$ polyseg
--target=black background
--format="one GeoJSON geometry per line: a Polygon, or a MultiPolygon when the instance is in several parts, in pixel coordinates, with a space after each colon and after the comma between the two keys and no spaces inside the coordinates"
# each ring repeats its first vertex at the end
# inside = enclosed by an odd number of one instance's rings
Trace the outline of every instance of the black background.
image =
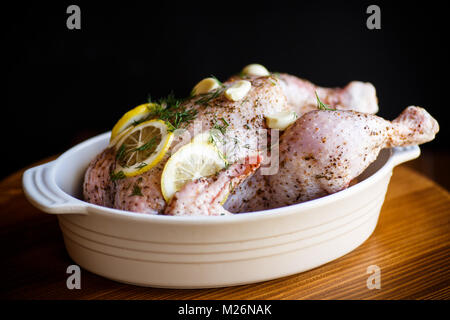
{"type": "Polygon", "coordinates": [[[248,3],[216,1],[198,3],[150,2],[135,3],[128,1],[91,3],[75,1],[54,3],[20,3],[2,8],[3,38],[2,51],[8,55],[3,60],[6,72],[6,99],[1,110],[2,161],[6,161],[0,177],[48,156],[56,154],[89,137],[109,130],[125,111],[145,101],[150,93],[155,98],[167,95],[172,89],[179,97],[187,95],[195,83],[207,76],[214,75],[224,80],[247,64],[256,62],[264,65],[271,71],[288,72],[323,86],[343,86],[353,80],[369,81],[376,86],[381,116],[392,119],[408,105],[424,106],[440,123],[441,129],[436,140],[424,146],[424,150],[447,151],[449,134],[446,124],[448,81],[448,37],[446,12],[439,2],[363,2],[339,1],[335,2],[311,1],[288,3],[277,1],[248,3]],[[81,7],[81,30],[68,30],[66,26],[66,9],[72,3],[81,7]],[[368,30],[366,26],[366,9],[372,3],[381,7],[381,30],[368,30]]]}

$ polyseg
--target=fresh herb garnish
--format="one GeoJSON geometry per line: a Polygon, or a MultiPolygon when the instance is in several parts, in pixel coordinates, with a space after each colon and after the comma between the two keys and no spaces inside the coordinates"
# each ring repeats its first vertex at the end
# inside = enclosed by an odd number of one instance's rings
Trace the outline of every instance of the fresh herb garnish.
{"type": "Polygon", "coordinates": [[[144,151],[152,148],[156,144],[156,140],[157,136],[153,137],[146,143],[141,146],[136,148],[132,150],[132,152],[139,151],[144,151]]]}
{"type": "Polygon", "coordinates": [[[131,196],[143,196],[142,191],[141,193],[141,189],[136,183],[133,187],[132,193],[131,196]]]}
{"type": "Polygon", "coordinates": [[[118,151],[116,155],[116,159],[119,160],[120,160],[124,157],[125,153],[125,146],[123,145],[122,144],[118,151]]]}
{"type": "Polygon", "coordinates": [[[317,99],[317,108],[321,110],[336,111],[336,109],[330,108],[332,107],[328,105],[323,103],[319,98],[317,93],[315,90],[315,94],[317,99]]]}
{"type": "Polygon", "coordinates": [[[196,118],[198,111],[194,109],[188,109],[190,110],[183,109],[183,110],[175,112],[173,115],[174,119],[175,120],[171,121],[172,125],[177,129],[179,128],[182,123],[187,123],[191,121],[196,118]]]}
{"type": "Polygon", "coordinates": [[[185,99],[180,99],[176,98],[174,93],[172,90],[167,96],[159,99],[160,100],[154,101],[152,100],[150,94],[148,102],[151,103],[156,104],[162,107],[167,109],[172,108],[178,108],[180,105],[185,99]]]}
{"type": "Polygon", "coordinates": [[[150,118],[146,117],[144,117],[138,120],[133,120],[133,124],[131,125],[136,126],[148,120],[150,118]]]}
{"type": "Polygon", "coordinates": [[[169,127],[169,131],[173,132],[175,130],[181,128],[182,123],[186,125],[196,117],[198,112],[194,108],[188,109],[182,105],[183,99],[177,99],[172,91],[167,97],[159,99],[157,102],[152,101],[150,94],[148,100],[149,105],[148,108],[150,112],[148,116],[141,119],[133,122],[134,126],[151,119],[159,119],[165,121],[169,127]]]}
{"type": "Polygon", "coordinates": [[[212,128],[214,129],[209,130],[209,135],[208,142],[215,145],[220,154],[219,148],[217,144],[217,142],[220,142],[221,144],[225,144],[225,136],[224,138],[222,131],[221,133],[218,129],[212,128]]]}
{"type": "Polygon", "coordinates": [[[153,102],[150,95],[148,99],[149,104],[148,108],[150,112],[148,116],[138,121],[134,121],[134,126],[148,120],[157,118],[166,122],[169,127],[169,131],[173,132],[175,130],[181,128],[181,124],[187,125],[191,121],[196,118],[198,111],[192,108],[188,109],[182,105],[183,99],[177,99],[172,91],[167,97],[159,99],[157,102],[153,102]]]}
{"type": "Polygon", "coordinates": [[[226,136],[225,138],[226,129],[229,125],[227,121],[223,118],[219,119],[222,121],[223,125],[219,125],[217,122],[217,119],[214,118],[215,123],[213,125],[211,130],[209,130],[209,135],[208,142],[214,145],[220,157],[224,160],[225,164],[225,169],[228,169],[229,165],[226,155],[220,151],[220,147],[219,147],[217,142],[219,142],[223,145],[227,144],[226,143],[226,136]]]}
{"type": "Polygon", "coordinates": [[[212,78],[217,81],[217,83],[220,85],[218,86],[223,86],[223,84],[218,78],[213,75],[211,75],[211,79],[212,78]]]}
{"type": "Polygon", "coordinates": [[[123,171],[115,172],[111,171],[110,173],[110,177],[111,181],[115,181],[117,180],[126,178],[126,177],[123,171]]]}
{"type": "Polygon", "coordinates": [[[145,117],[138,120],[133,120],[133,126],[136,126],[146,121],[153,119],[159,119],[165,121],[169,128],[169,131],[173,132],[173,131],[182,127],[182,125],[186,126],[190,122],[196,118],[198,111],[193,108],[189,109],[182,105],[185,99],[177,99],[172,91],[167,97],[159,99],[158,101],[153,101],[150,95],[148,95],[148,106],[149,114],[145,117]]]}
{"type": "Polygon", "coordinates": [[[143,162],[141,162],[138,166],[134,167],[137,169],[141,169],[147,166],[147,163],[143,162]]]}
{"type": "Polygon", "coordinates": [[[202,97],[196,101],[194,102],[197,104],[203,105],[207,105],[210,101],[215,99],[220,96],[223,92],[225,88],[223,85],[218,88],[207,93],[199,95],[202,97]]]}
{"type": "Polygon", "coordinates": [[[173,131],[180,128],[182,124],[187,125],[191,121],[196,118],[198,111],[192,108],[188,109],[184,106],[181,105],[181,101],[177,99],[174,103],[172,100],[163,100],[151,109],[151,114],[150,112],[149,118],[157,118],[162,120],[166,122],[169,126],[169,131],[173,131]]]}
{"type": "Polygon", "coordinates": [[[215,129],[219,130],[224,136],[227,128],[228,128],[229,124],[223,117],[222,118],[218,119],[222,121],[222,125],[218,124],[217,120],[216,118],[212,128],[215,129]]]}

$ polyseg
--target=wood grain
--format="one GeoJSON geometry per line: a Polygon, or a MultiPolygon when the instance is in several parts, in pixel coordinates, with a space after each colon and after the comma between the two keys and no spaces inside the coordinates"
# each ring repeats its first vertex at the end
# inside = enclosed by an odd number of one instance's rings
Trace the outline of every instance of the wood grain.
{"type": "Polygon", "coordinates": [[[341,258],[308,272],[261,283],[227,288],[185,290],[146,288],[117,283],[82,270],[82,290],[70,290],[66,289],[66,267],[74,263],[67,255],[55,216],[43,213],[31,206],[22,194],[21,181],[23,170],[12,175],[0,182],[0,235],[2,257],[1,264],[1,282],[0,297],[8,299],[450,299],[450,222],[450,195],[445,189],[406,166],[400,166],[395,169],[377,227],[371,237],[357,249],[341,258]],[[367,276],[366,270],[371,264],[381,267],[381,289],[369,290],[366,285],[367,276]]]}

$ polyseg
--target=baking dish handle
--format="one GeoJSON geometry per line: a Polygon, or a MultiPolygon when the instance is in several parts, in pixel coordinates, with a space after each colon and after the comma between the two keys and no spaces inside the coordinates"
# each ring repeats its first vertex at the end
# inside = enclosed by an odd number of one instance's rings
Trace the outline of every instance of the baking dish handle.
{"type": "Polygon", "coordinates": [[[419,147],[417,146],[409,146],[407,147],[396,147],[392,148],[392,152],[393,152],[392,156],[393,166],[396,166],[402,163],[418,158],[421,152],[419,147]]]}
{"type": "Polygon", "coordinates": [[[87,214],[87,205],[83,202],[65,193],[56,185],[55,172],[53,169],[55,161],[51,161],[42,165],[31,168],[25,171],[22,178],[22,183],[25,195],[32,204],[39,209],[45,212],[55,214],[87,214]]]}

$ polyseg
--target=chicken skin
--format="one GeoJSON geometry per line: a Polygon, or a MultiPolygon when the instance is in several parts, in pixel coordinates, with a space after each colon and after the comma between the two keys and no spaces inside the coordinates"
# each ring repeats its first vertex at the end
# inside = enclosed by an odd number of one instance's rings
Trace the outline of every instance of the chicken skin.
{"type": "Polygon", "coordinates": [[[107,207],[113,207],[114,201],[114,193],[115,184],[111,181],[110,172],[114,170],[115,164],[115,153],[112,148],[108,148],[93,159],[86,171],[83,187],[83,192],[85,200],[91,203],[107,207]]]}

